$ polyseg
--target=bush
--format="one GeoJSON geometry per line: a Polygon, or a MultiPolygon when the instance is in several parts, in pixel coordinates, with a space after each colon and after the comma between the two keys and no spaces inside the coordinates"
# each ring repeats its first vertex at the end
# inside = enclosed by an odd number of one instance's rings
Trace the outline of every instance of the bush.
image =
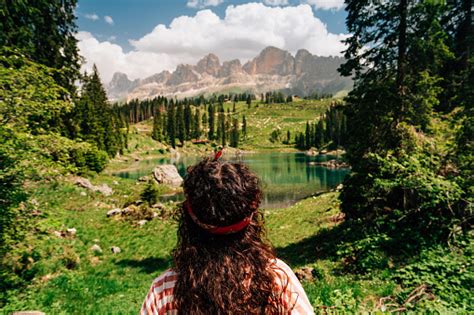
{"type": "Polygon", "coordinates": [[[140,196],[143,201],[147,202],[149,206],[153,205],[153,204],[157,203],[158,200],[160,195],[160,191],[158,187],[158,186],[154,180],[149,180],[145,188],[142,192],[140,196]]]}
{"type": "Polygon", "coordinates": [[[473,267],[474,249],[474,242],[471,238],[469,241],[460,241],[462,248],[452,249],[444,248],[440,246],[422,251],[416,262],[412,263],[397,271],[392,278],[403,285],[404,289],[399,298],[404,301],[407,295],[416,287],[423,284],[427,286],[437,299],[432,303],[431,307],[438,309],[448,308],[452,311],[456,309],[456,313],[474,312],[474,302],[472,298],[472,288],[474,284],[474,271],[473,267]]]}
{"type": "Polygon", "coordinates": [[[39,151],[43,157],[48,158],[60,164],[64,167],[71,171],[81,173],[85,172],[89,170],[99,172],[105,168],[108,160],[108,156],[106,152],[98,149],[96,146],[90,143],[74,141],[56,134],[36,136],[33,142],[32,140],[31,145],[39,151]]]}

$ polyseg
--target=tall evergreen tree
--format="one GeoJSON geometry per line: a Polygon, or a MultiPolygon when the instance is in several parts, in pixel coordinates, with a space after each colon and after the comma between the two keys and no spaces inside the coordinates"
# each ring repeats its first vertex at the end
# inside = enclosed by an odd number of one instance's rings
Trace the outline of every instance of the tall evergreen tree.
{"type": "Polygon", "coordinates": [[[237,148],[239,144],[240,133],[239,132],[239,122],[237,118],[234,118],[233,121],[231,134],[230,141],[230,146],[237,148]]]}
{"type": "Polygon", "coordinates": [[[186,138],[185,124],[184,113],[184,108],[183,103],[179,102],[178,105],[176,115],[176,126],[177,136],[180,141],[181,145],[184,145],[184,142],[186,138]]]}
{"type": "Polygon", "coordinates": [[[186,104],[184,110],[184,121],[185,135],[185,139],[189,140],[191,137],[191,128],[193,121],[192,113],[191,108],[189,104],[186,104]]]}
{"type": "Polygon", "coordinates": [[[247,123],[245,115],[243,115],[242,122],[242,133],[245,140],[247,136],[247,123]]]}
{"type": "Polygon", "coordinates": [[[208,115],[209,123],[208,139],[212,141],[215,137],[215,133],[214,129],[215,125],[214,119],[215,121],[215,109],[213,103],[209,104],[208,110],[209,116],[208,115]]]}
{"type": "Polygon", "coordinates": [[[169,105],[168,103],[167,120],[167,128],[168,132],[167,132],[170,145],[174,148],[176,147],[176,122],[175,105],[173,100],[170,100],[169,105]]]}
{"type": "Polygon", "coordinates": [[[152,134],[152,138],[157,141],[162,141],[162,118],[161,111],[162,110],[158,109],[155,114],[153,118],[153,125],[152,134]]]}
{"type": "Polygon", "coordinates": [[[192,137],[195,139],[199,139],[199,138],[201,135],[201,121],[200,112],[199,108],[197,108],[194,115],[193,122],[193,128],[192,137]]]}

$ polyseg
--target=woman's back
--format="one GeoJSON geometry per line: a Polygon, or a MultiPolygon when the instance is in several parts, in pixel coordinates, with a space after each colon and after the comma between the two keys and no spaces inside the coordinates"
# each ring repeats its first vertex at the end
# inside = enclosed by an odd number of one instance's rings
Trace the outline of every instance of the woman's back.
{"type": "Polygon", "coordinates": [[[222,162],[215,159],[207,159],[190,168],[184,182],[184,191],[186,198],[179,213],[178,242],[173,253],[173,268],[155,280],[143,306],[142,313],[155,314],[178,313],[189,314],[287,314],[292,312],[296,314],[305,314],[312,313],[312,309],[300,284],[289,267],[281,261],[276,259],[273,249],[265,239],[264,218],[259,206],[262,193],[259,178],[244,165],[239,163],[222,162]]]}
{"type": "MultiPolygon", "coordinates": [[[[294,314],[312,314],[313,310],[309,301],[300,283],[289,266],[279,259],[276,259],[268,265],[275,271],[275,294],[283,294],[284,298],[283,300],[289,313],[294,314]]],[[[155,279],[142,306],[141,315],[150,314],[178,314],[178,311],[174,296],[174,286],[179,275],[171,269],[169,269],[155,279]]]]}

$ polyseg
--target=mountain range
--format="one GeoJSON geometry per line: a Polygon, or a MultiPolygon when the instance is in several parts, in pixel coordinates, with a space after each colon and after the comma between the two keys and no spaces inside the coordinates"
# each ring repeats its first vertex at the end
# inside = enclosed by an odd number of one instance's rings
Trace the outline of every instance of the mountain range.
{"type": "Polygon", "coordinates": [[[304,49],[299,49],[294,57],[290,52],[271,46],[262,50],[258,56],[242,65],[239,59],[221,62],[217,56],[211,53],[202,58],[196,65],[179,64],[174,72],[164,71],[142,79],[129,80],[125,73],[116,72],[106,88],[109,99],[113,101],[152,98],[159,95],[171,97],[187,97],[210,93],[247,92],[258,94],[273,91],[279,91],[304,96],[315,93],[335,94],[340,91],[352,89],[352,78],[341,77],[337,71],[338,67],[346,60],[341,57],[322,57],[314,55],[304,49]]]}

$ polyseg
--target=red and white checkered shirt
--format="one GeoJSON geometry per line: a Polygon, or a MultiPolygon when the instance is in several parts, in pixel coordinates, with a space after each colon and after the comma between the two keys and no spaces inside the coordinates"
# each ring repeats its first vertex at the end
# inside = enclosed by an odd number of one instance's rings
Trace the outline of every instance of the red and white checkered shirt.
{"type": "MultiPolygon", "coordinates": [[[[285,304],[291,307],[291,315],[314,314],[313,309],[301,284],[289,266],[277,258],[272,264],[272,269],[275,271],[277,288],[274,292],[281,292],[286,285],[285,291],[283,295],[285,304]]],[[[177,273],[169,269],[154,280],[142,306],[140,315],[152,314],[156,315],[167,314],[178,314],[173,294],[175,284],[178,276],[177,273]]]]}

